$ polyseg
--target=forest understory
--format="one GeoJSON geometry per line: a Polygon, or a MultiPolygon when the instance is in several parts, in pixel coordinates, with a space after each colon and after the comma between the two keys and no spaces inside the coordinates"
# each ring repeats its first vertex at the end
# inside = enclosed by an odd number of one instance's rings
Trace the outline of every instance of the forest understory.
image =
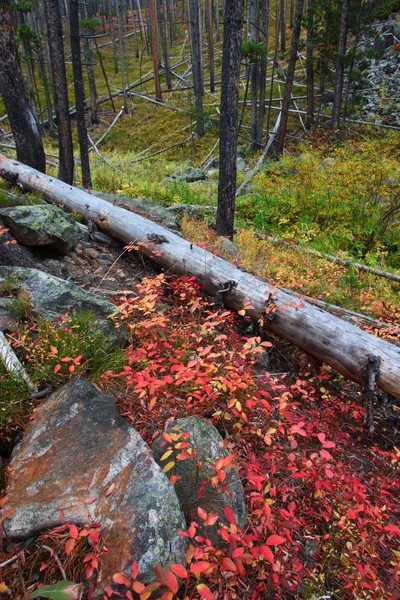
{"type": "MultiPolygon", "coordinates": [[[[196,531],[218,519],[202,508],[183,534],[188,540],[187,562],[155,568],[154,584],[142,585],[136,562],[129,573],[117,573],[102,598],[182,600],[396,600],[400,599],[400,399],[374,388],[370,394],[368,370],[361,386],[276,335],[249,318],[250,303],[235,312],[223,305],[222,297],[210,297],[195,277],[177,275],[151,261],[141,245],[95,241],[80,242],[64,256],[28,249],[39,266],[46,259],[58,261],[64,278],[115,304],[114,324],[126,333],[126,345],[106,350],[106,339],[93,328],[94,315],[69,313],[53,321],[42,320],[9,278],[0,279],[0,291],[10,307],[15,327],[5,335],[38,393],[0,363],[1,507],[5,505],[10,456],[43,401],[73,377],[84,377],[115,399],[120,415],[137,430],[149,446],[173,419],[194,415],[211,421],[220,432],[231,461],[215,467],[214,487],[223,486],[224,472],[237,467],[243,485],[249,514],[246,528],[240,528],[228,510],[220,521],[218,545],[196,531]]],[[[269,1],[269,38],[263,39],[262,2],[259,8],[259,33],[254,25],[255,3],[249,1],[243,24],[242,62],[239,73],[236,200],[233,239],[219,235],[218,210],[221,169],[220,142],[223,29],[212,2],[204,2],[200,16],[205,24],[202,109],[200,118],[193,81],[195,69],[185,8],[178,2],[164,3],[162,11],[168,12],[168,70],[162,33],[164,18],[159,24],[159,89],[150,50],[150,8],[117,4],[92,7],[79,23],[90,43],[85,59],[89,77],[84,83],[91,187],[84,184],[75,106],[68,20],[63,16],[65,58],[74,151],[73,186],[127,198],[148,199],[174,212],[183,238],[297,298],[299,303],[286,309],[300,311],[306,301],[397,347],[400,342],[400,98],[377,75],[378,58],[399,69],[398,2],[382,2],[372,24],[356,23],[356,1],[352,2],[341,110],[337,127],[332,127],[337,39],[315,38],[315,79],[326,69],[323,90],[315,82],[313,121],[307,103],[308,68],[306,34],[310,16],[305,5],[293,79],[283,153],[275,155],[278,127],[290,75],[291,40],[297,2],[285,2],[286,29],[282,37],[282,4],[269,1]],[[267,87],[252,97],[252,71],[263,72],[267,87]],[[359,72],[370,72],[376,94],[369,99],[359,72]],[[382,23],[394,23],[393,43],[385,47],[382,23]],[[256,143],[254,119],[264,101],[265,109],[256,143]],[[273,145],[260,166],[260,154],[272,136],[273,145]],[[90,68],[95,81],[95,97],[90,82],[90,68]]],[[[69,522],[21,542],[11,542],[0,532],[0,600],[38,598],[44,584],[43,597],[59,600],[95,599],[95,583],[107,552],[107,540],[95,522],[77,526],[69,522]]],[[[40,64],[42,41],[18,31],[25,82],[40,119],[47,174],[56,179],[60,173],[59,140],[49,110],[49,98],[40,64]]],[[[0,177],[0,209],[21,204],[40,207],[47,198],[0,177]]],[[[16,159],[15,140],[0,96],[0,152],[16,159]]],[[[186,460],[182,438],[169,440],[166,476],[176,484],[176,463],[186,460]]],[[[35,9],[21,10],[33,32],[35,9]]],[[[13,242],[0,226],[0,239],[11,253],[13,242]]],[[[337,29],[344,3],[335,1],[337,29]]],[[[86,221],[79,213],[71,213],[78,224],[86,221]]],[[[45,29],[36,16],[37,34],[45,29]]]]}

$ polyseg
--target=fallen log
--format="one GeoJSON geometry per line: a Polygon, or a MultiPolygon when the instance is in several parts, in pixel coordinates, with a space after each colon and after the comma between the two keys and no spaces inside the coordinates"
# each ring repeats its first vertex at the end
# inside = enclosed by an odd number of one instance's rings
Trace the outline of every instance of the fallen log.
{"type": "Polygon", "coordinates": [[[47,199],[91,220],[102,230],[123,242],[140,244],[144,255],[151,258],[162,267],[177,274],[194,276],[200,280],[206,293],[221,299],[227,307],[238,312],[244,310],[253,321],[263,323],[266,330],[287,340],[333,368],[346,377],[361,384],[366,384],[371,358],[381,362],[376,384],[383,390],[400,399],[400,348],[368,333],[308,303],[277,289],[258,278],[235,267],[226,261],[194,245],[155,223],[37,171],[21,163],[0,154],[0,175],[6,179],[22,185],[25,190],[42,193],[47,199]]]}

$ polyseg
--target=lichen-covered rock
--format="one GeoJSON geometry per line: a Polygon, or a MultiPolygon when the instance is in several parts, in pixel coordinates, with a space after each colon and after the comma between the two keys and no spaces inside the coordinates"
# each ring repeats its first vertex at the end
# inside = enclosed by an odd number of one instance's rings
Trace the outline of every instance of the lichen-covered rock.
{"type": "Polygon", "coordinates": [[[87,312],[93,313],[95,317],[95,329],[105,335],[111,345],[112,344],[124,339],[123,334],[115,328],[113,321],[109,317],[115,310],[115,306],[106,300],[80,288],[71,282],[53,276],[36,269],[24,268],[0,267],[0,280],[6,278],[13,283],[16,290],[23,291],[28,297],[33,310],[48,320],[64,315],[69,310],[73,310],[78,313],[87,312]]]}
{"type": "Polygon", "coordinates": [[[3,524],[7,535],[11,540],[24,540],[48,528],[61,525],[61,511],[65,520],[77,524],[100,523],[102,532],[106,537],[107,552],[102,563],[102,585],[107,585],[115,572],[124,572],[129,576],[131,563],[136,560],[139,566],[139,578],[144,584],[154,580],[154,568],[157,562],[167,568],[169,564],[184,562],[186,547],[185,538],[177,535],[177,531],[185,527],[184,520],[174,488],[155,462],[149,449],[136,430],[122,419],[117,412],[112,398],[101,393],[86,379],[74,379],[60,389],[38,408],[21,444],[14,451],[11,462],[11,474],[4,511],[8,515],[3,524]],[[94,498],[95,502],[87,504],[88,500],[94,498]]]}
{"type": "MultiPolygon", "coordinates": [[[[178,442],[189,443],[189,447],[194,450],[194,457],[176,461],[175,467],[168,472],[177,475],[178,479],[175,484],[175,489],[188,525],[193,520],[200,524],[199,531],[200,535],[204,535],[217,545],[222,541],[217,532],[218,522],[214,525],[206,528],[202,526],[197,511],[198,507],[218,515],[226,522],[224,510],[227,506],[232,510],[235,516],[237,525],[244,527],[247,521],[247,511],[243,487],[236,468],[230,464],[223,469],[225,473],[225,480],[214,487],[211,482],[211,478],[217,475],[215,468],[218,460],[225,458],[229,455],[222,438],[216,428],[209,422],[197,417],[188,417],[170,422],[167,428],[167,433],[177,435],[187,432],[190,436],[186,439],[181,438],[178,442]]],[[[161,460],[171,444],[160,435],[153,442],[152,450],[156,461],[163,467],[171,460],[171,455],[161,460]]],[[[187,448],[178,452],[188,452],[187,448]]]]}
{"type": "Polygon", "coordinates": [[[26,205],[0,209],[0,215],[5,225],[19,242],[27,246],[40,246],[55,250],[63,254],[67,253],[81,238],[80,230],[72,217],[56,206],[45,204],[39,205],[26,205]]]}
{"type": "Polygon", "coordinates": [[[200,168],[197,168],[190,166],[184,171],[178,171],[171,175],[170,175],[169,179],[175,181],[182,181],[190,183],[193,182],[202,181],[206,180],[206,174],[204,170],[200,168]]]}

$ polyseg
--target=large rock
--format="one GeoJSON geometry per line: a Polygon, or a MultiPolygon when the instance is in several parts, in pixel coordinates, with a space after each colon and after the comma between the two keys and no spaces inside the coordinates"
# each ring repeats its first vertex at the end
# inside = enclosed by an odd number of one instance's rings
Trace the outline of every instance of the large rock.
{"type": "Polygon", "coordinates": [[[119,339],[123,340],[123,334],[115,328],[114,323],[109,317],[115,310],[115,306],[106,300],[80,288],[71,282],[53,276],[36,269],[24,268],[0,267],[0,280],[6,279],[12,283],[15,290],[22,291],[28,296],[32,309],[45,319],[49,320],[63,315],[69,310],[73,310],[78,313],[87,312],[93,313],[95,317],[94,328],[106,336],[110,343],[116,343],[119,339]]]}
{"type": "Polygon", "coordinates": [[[24,540],[43,530],[61,525],[60,511],[64,513],[64,519],[79,525],[87,524],[89,515],[92,523],[100,523],[102,532],[106,537],[107,553],[102,564],[102,586],[107,585],[114,573],[123,571],[129,576],[131,563],[136,560],[139,566],[139,578],[144,584],[154,580],[154,567],[158,562],[166,568],[169,564],[184,562],[187,541],[175,533],[184,527],[184,520],[174,488],[154,460],[148,447],[135,429],[124,421],[117,412],[112,398],[101,393],[86,379],[74,379],[60,389],[38,408],[21,444],[14,450],[11,462],[11,476],[7,492],[7,501],[3,508],[8,516],[3,523],[6,534],[11,540],[24,540]],[[93,498],[97,498],[91,505],[86,502],[93,498]]]}
{"type": "Polygon", "coordinates": [[[67,253],[80,240],[81,236],[80,230],[73,218],[58,207],[51,205],[44,204],[40,205],[30,205],[7,208],[0,209],[0,215],[5,225],[19,242],[27,246],[40,246],[55,250],[63,254],[67,253]]]}
{"type": "Polygon", "coordinates": [[[204,170],[200,168],[197,168],[190,166],[184,171],[178,171],[171,175],[168,179],[175,181],[187,182],[189,183],[206,180],[206,174],[204,170]]]}
{"type": "MultiPolygon", "coordinates": [[[[215,544],[221,544],[221,539],[217,532],[219,526],[218,521],[214,526],[203,528],[197,511],[198,507],[217,514],[226,522],[224,511],[225,507],[231,508],[236,518],[236,523],[243,528],[247,521],[247,511],[243,487],[236,468],[224,468],[226,477],[224,482],[215,487],[210,482],[212,477],[216,476],[215,466],[219,458],[224,458],[229,454],[224,445],[223,440],[216,428],[209,422],[197,417],[190,417],[172,421],[167,428],[167,433],[178,434],[185,432],[189,433],[189,438],[185,440],[195,452],[195,459],[178,460],[174,469],[169,472],[179,476],[174,488],[177,494],[188,525],[193,520],[200,524],[199,532],[209,538],[215,544]],[[202,482],[207,482],[199,498],[202,482]]],[[[174,458],[170,455],[161,461],[162,456],[167,452],[170,445],[161,434],[154,440],[152,448],[155,459],[163,467],[174,458]]],[[[187,451],[187,449],[178,452],[187,451]]]]}

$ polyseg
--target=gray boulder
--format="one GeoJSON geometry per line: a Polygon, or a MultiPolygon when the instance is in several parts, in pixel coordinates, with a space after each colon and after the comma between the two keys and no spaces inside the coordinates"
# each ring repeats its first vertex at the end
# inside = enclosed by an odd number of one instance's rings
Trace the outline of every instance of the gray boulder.
{"type": "Polygon", "coordinates": [[[89,516],[90,522],[101,524],[101,532],[105,537],[108,550],[102,562],[102,582],[94,597],[103,597],[101,591],[111,580],[114,573],[124,572],[129,578],[131,562],[137,561],[139,566],[139,580],[145,584],[154,580],[154,569],[157,563],[167,567],[172,563],[185,562],[186,540],[176,532],[185,528],[184,518],[174,489],[153,458],[149,448],[135,429],[121,418],[111,397],[104,395],[87,380],[76,378],[58,390],[36,410],[34,419],[26,431],[22,443],[14,450],[11,462],[12,472],[8,487],[5,509],[7,516],[3,523],[6,534],[12,541],[24,540],[42,531],[63,524],[59,513],[63,512],[65,521],[87,526],[89,516]]]}
{"type": "Polygon", "coordinates": [[[81,239],[81,234],[79,228],[73,218],[58,207],[51,205],[43,204],[41,205],[26,205],[0,209],[0,215],[5,225],[19,242],[27,246],[43,246],[65,254],[81,239]]]}
{"type": "Polygon", "coordinates": [[[80,288],[71,282],[53,276],[36,269],[24,268],[0,267],[0,281],[6,279],[12,282],[17,292],[22,291],[28,296],[32,309],[45,319],[49,320],[63,315],[69,310],[73,310],[78,313],[90,312],[95,315],[94,328],[106,336],[110,345],[124,339],[122,333],[116,329],[111,319],[107,318],[115,311],[115,305],[80,288]]]}
{"type": "MultiPolygon", "coordinates": [[[[215,465],[218,459],[226,457],[230,453],[224,448],[223,440],[216,428],[209,422],[197,417],[189,417],[172,421],[167,428],[167,433],[179,434],[185,432],[189,432],[189,438],[185,440],[194,451],[196,457],[177,461],[174,468],[170,473],[175,473],[178,477],[175,488],[178,497],[188,525],[194,519],[199,525],[198,533],[210,539],[215,544],[221,544],[222,540],[216,531],[219,527],[218,521],[212,526],[205,527],[200,518],[197,511],[198,507],[216,514],[225,522],[224,508],[228,507],[232,510],[236,518],[236,523],[241,527],[245,527],[247,520],[247,511],[243,487],[236,468],[224,468],[226,480],[215,488],[210,482],[212,477],[216,475],[215,465]],[[202,494],[201,489],[203,482],[206,482],[202,494]]],[[[171,456],[160,460],[170,446],[161,434],[154,440],[152,450],[156,461],[162,468],[171,460],[171,456]]]]}
{"type": "Polygon", "coordinates": [[[178,171],[171,175],[170,175],[169,179],[175,181],[182,181],[190,183],[193,182],[202,181],[206,180],[206,174],[204,170],[200,168],[195,168],[190,166],[184,171],[178,171]]]}

